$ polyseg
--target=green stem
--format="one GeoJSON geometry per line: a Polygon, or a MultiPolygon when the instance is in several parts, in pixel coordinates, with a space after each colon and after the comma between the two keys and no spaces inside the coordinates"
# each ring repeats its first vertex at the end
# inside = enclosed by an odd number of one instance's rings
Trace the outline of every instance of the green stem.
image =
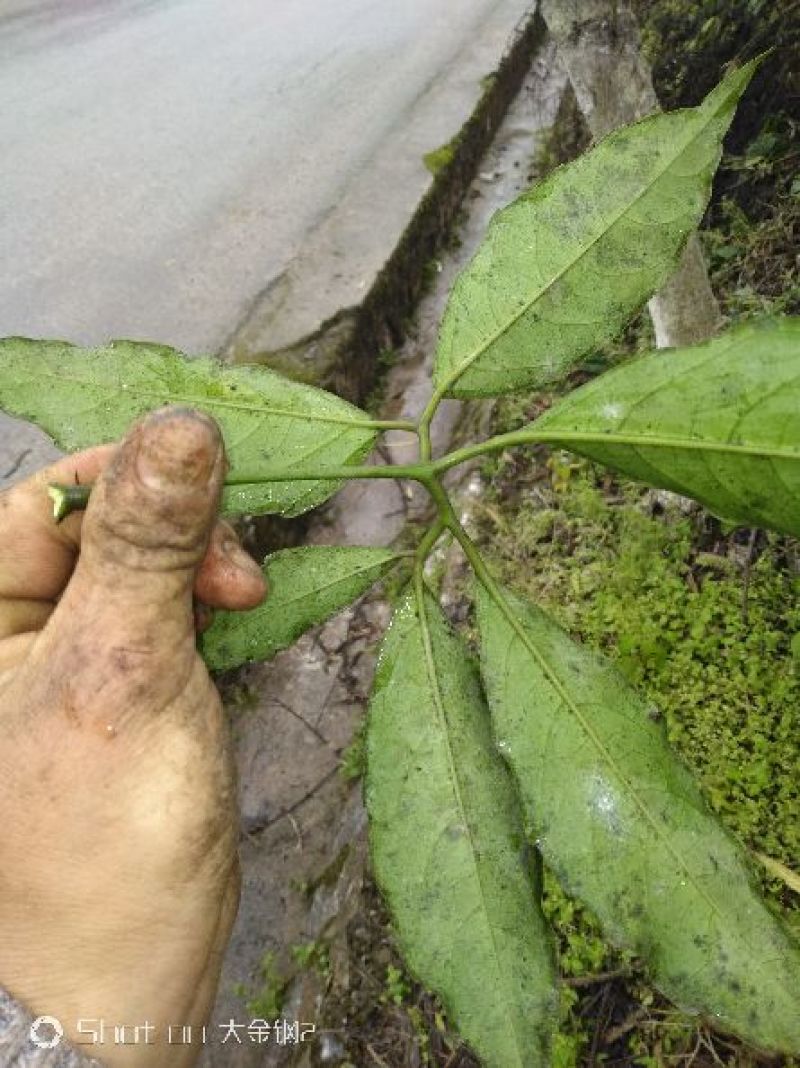
{"type": "MultiPolygon", "coordinates": [[[[304,471],[297,470],[273,472],[261,471],[250,474],[238,474],[226,480],[225,487],[232,487],[296,481],[337,481],[351,479],[409,479],[425,483],[431,476],[434,467],[429,464],[403,466],[397,465],[375,466],[343,466],[304,471]]],[[[54,519],[59,522],[72,512],[86,508],[93,486],[88,483],[81,485],[51,484],[47,489],[54,503],[54,519]]]]}
{"type": "Polygon", "coordinates": [[[417,427],[420,443],[420,460],[425,463],[431,462],[432,454],[431,427],[432,421],[444,396],[444,389],[437,389],[431,396],[420,417],[417,427]]]}
{"type": "MultiPolygon", "coordinates": [[[[420,419],[418,430],[420,439],[420,463],[408,465],[367,466],[345,465],[325,469],[266,471],[238,473],[226,481],[226,486],[235,486],[294,481],[336,481],[352,479],[408,479],[420,482],[428,489],[441,511],[451,507],[437,477],[449,469],[484,455],[520,445],[553,444],[569,449],[571,444],[623,445],[659,448],[681,448],[721,454],[732,454],[771,459],[796,459],[798,454],[792,450],[688,439],[598,432],[560,431],[538,430],[534,427],[497,436],[486,441],[457,450],[435,461],[431,460],[430,424],[444,393],[438,389],[432,396],[420,419]]],[[[54,501],[54,513],[57,519],[62,519],[71,512],[86,507],[91,486],[54,485],[48,489],[54,501]]],[[[397,429],[409,429],[413,424],[400,426],[401,421],[396,421],[397,429]]]]}
{"type": "Polygon", "coordinates": [[[453,535],[458,542],[476,576],[500,607],[512,614],[498,585],[488,569],[478,548],[467,533],[456,514],[451,501],[440,481],[435,477],[427,480],[424,484],[436,503],[439,513],[439,520],[453,535]]]}
{"type": "Polygon", "coordinates": [[[253,485],[263,483],[302,481],[325,481],[349,479],[408,479],[423,482],[432,474],[432,464],[390,465],[374,466],[341,465],[337,467],[310,469],[268,471],[264,470],[248,473],[238,473],[226,479],[225,486],[253,485]]]}
{"type": "Polygon", "coordinates": [[[493,596],[497,595],[502,600],[502,596],[497,585],[488,570],[478,548],[470,538],[457,516],[454,510],[449,497],[438,479],[434,478],[425,484],[437,504],[440,520],[453,535],[459,543],[469,563],[476,575],[493,596]]]}
{"type": "Polygon", "coordinates": [[[68,516],[71,512],[84,509],[88,500],[90,487],[83,485],[57,484],[49,484],[47,491],[53,502],[53,515],[55,522],[59,523],[68,516]]]}
{"type": "Polygon", "coordinates": [[[538,443],[540,437],[533,432],[519,431],[496,436],[478,444],[465,447],[454,451],[437,460],[434,464],[434,468],[437,475],[441,474],[453,467],[457,466],[474,458],[496,451],[501,451],[514,445],[538,443]]]}
{"type": "Polygon", "coordinates": [[[467,559],[476,575],[490,591],[495,591],[498,597],[502,597],[499,589],[489,573],[476,545],[472,542],[456,514],[449,496],[438,478],[433,477],[424,481],[423,484],[436,504],[438,512],[437,524],[450,531],[459,543],[467,559]]]}
{"type": "Polygon", "coordinates": [[[453,512],[447,525],[458,542],[476,576],[504,613],[510,615],[510,610],[499,586],[491,574],[483,559],[478,548],[469,536],[453,512]]]}
{"type": "Polygon", "coordinates": [[[445,522],[441,516],[437,516],[432,526],[429,528],[424,537],[420,542],[414,554],[415,562],[415,568],[421,570],[436,543],[439,539],[446,526],[445,522]]]}
{"type": "MultiPolygon", "coordinates": [[[[449,530],[458,542],[475,575],[501,610],[515,630],[520,631],[520,624],[503,594],[502,590],[491,574],[477,546],[469,536],[457,516],[447,493],[438,478],[433,477],[423,483],[437,505],[439,523],[449,530]]],[[[421,567],[417,559],[415,563],[415,582],[418,572],[421,576],[421,567]]]]}
{"type": "Polygon", "coordinates": [[[382,431],[393,430],[405,431],[410,433],[417,434],[418,430],[417,424],[409,420],[369,420],[368,426],[382,431]]]}

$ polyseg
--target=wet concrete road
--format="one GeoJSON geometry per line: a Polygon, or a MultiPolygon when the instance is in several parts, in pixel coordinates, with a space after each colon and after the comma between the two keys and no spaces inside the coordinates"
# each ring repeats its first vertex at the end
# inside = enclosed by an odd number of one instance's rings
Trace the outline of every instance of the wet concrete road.
{"type": "Polygon", "coordinates": [[[501,0],[408,0],[399,5],[373,0],[225,0],[8,0],[0,9],[0,335],[56,336],[95,344],[112,336],[154,338],[194,352],[219,350],[256,299],[302,246],[305,235],[334,208],[349,183],[414,107],[421,94],[442,77],[500,9],[521,15],[529,5],[501,0]]]}

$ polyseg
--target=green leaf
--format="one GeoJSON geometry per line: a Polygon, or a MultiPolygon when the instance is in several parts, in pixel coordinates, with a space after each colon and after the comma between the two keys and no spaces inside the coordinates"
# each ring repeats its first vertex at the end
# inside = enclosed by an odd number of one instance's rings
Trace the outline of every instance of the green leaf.
{"type": "Polygon", "coordinates": [[[778,319],[745,325],[705,344],[686,349],[648,354],[610,371],[565,397],[527,429],[542,432],[545,440],[605,464],[635,478],[695,498],[726,519],[800,535],[800,320],[778,319]]]}
{"type": "Polygon", "coordinates": [[[382,648],[369,720],[367,790],[372,855],[375,874],[392,912],[406,960],[420,980],[438,993],[466,1041],[476,1050],[486,1068],[530,1068],[547,1063],[557,1001],[550,941],[538,903],[538,885],[532,874],[517,807],[507,774],[492,744],[487,713],[476,674],[460,642],[450,632],[436,604],[428,597],[423,617],[417,600],[409,596],[397,611],[382,648]]]}
{"type": "MultiPolygon", "coordinates": [[[[0,406],[10,413],[31,420],[48,432],[62,449],[73,450],[119,439],[137,417],[168,402],[200,408],[215,418],[223,433],[230,464],[229,479],[263,470],[321,469],[358,462],[368,453],[376,434],[366,414],[330,393],[294,382],[260,366],[227,367],[213,359],[188,359],[173,349],[146,343],[119,341],[95,349],[82,349],[63,342],[11,338],[0,341],[0,406]]],[[[329,481],[285,482],[226,486],[222,507],[226,513],[277,513],[296,516],[328,498],[341,483],[329,481]]]]}
{"type": "Polygon", "coordinates": [[[697,108],[655,115],[610,134],[588,153],[556,171],[493,218],[483,245],[455,283],[443,318],[435,364],[435,380],[438,390],[462,398],[496,395],[540,385],[563,375],[580,357],[614,337],[638,307],[671,275],[688,237],[702,217],[710,193],[711,179],[720,158],[722,139],[732,119],[737,102],[760,60],[755,60],[729,75],[697,108]]]}
{"type": "Polygon", "coordinates": [[[590,905],[614,943],[632,949],[646,960],[657,984],[682,1010],[707,1014],[719,1026],[763,1047],[797,1053],[800,1049],[800,950],[754,890],[750,868],[741,849],[709,810],[691,776],[668,747],[661,717],[641,699],[607,659],[572,642],[542,611],[500,590],[493,595],[480,587],[478,599],[483,671],[498,745],[514,775],[530,832],[565,889],[590,905]]]}
{"type": "Polygon", "coordinates": [[[252,660],[265,660],[292,643],[309,628],[324,621],[357,598],[384,575],[400,558],[396,552],[381,548],[309,546],[279,551],[267,557],[263,566],[269,592],[263,604],[247,612],[221,611],[216,613],[212,626],[200,637],[199,647],[208,667],[214,670],[228,669],[252,660]]]}

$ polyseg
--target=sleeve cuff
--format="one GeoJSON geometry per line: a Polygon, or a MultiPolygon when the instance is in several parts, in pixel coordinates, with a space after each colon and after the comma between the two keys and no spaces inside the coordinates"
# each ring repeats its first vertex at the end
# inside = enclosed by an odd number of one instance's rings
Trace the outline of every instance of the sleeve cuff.
{"type": "Polygon", "coordinates": [[[103,1068],[101,1062],[82,1054],[63,1038],[60,1024],[54,1018],[45,1016],[34,1017],[19,1003],[0,987],[0,1064],[5,1068],[103,1068]]]}

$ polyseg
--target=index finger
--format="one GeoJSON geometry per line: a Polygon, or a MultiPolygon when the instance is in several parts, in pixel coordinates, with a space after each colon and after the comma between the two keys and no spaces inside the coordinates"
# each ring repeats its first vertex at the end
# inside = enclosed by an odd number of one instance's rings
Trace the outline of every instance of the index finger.
{"type": "Polygon", "coordinates": [[[116,443],[94,447],[65,457],[0,494],[0,598],[17,598],[52,601],[60,595],[71,577],[80,543],[80,533],[83,512],[74,512],[58,525],[53,520],[53,503],[47,491],[49,483],[92,483],[97,479],[118,448],[116,443]]]}

